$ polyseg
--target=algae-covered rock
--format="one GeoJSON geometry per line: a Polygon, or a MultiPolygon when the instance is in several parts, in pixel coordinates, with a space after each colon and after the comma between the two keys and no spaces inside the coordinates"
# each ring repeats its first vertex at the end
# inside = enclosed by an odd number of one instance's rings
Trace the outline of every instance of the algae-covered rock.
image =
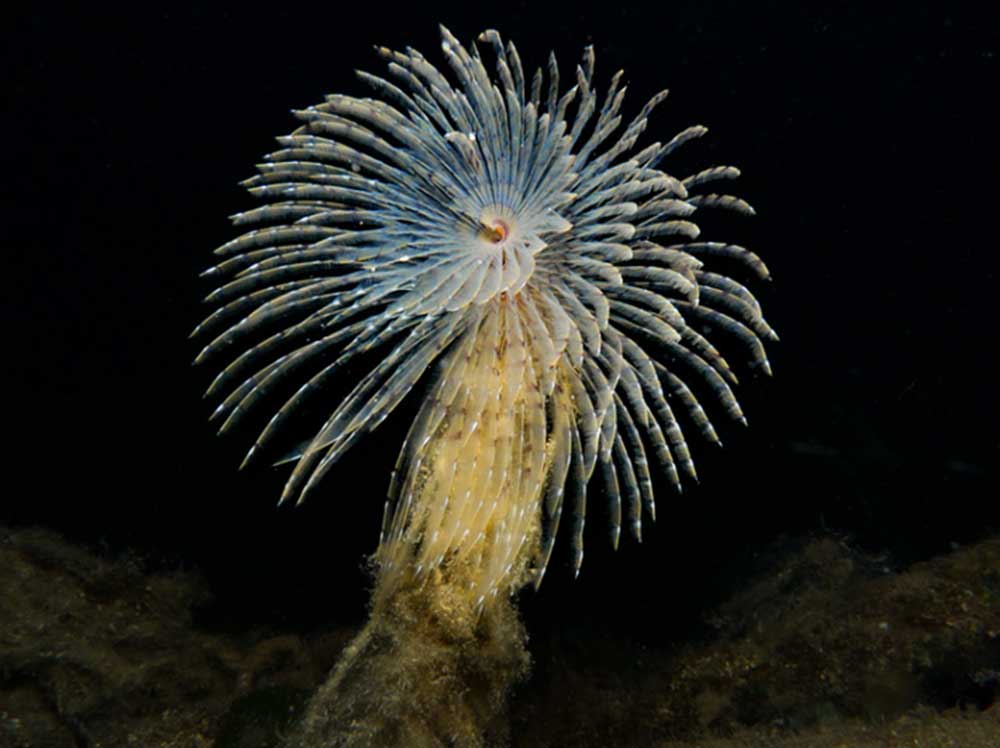
{"type": "Polygon", "coordinates": [[[537,661],[551,663],[517,704],[518,748],[561,745],[588,746],[714,746],[870,746],[909,745],[1000,746],[1000,537],[895,572],[882,561],[857,552],[834,538],[821,538],[766,555],[758,574],[709,616],[709,632],[702,641],[654,651],[626,642],[595,641],[582,656],[558,651],[534,653],[537,661]],[[933,736],[955,736],[955,742],[933,742],[933,736]]]}
{"type": "MultiPolygon", "coordinates": [[[[147,573],[135,556],[108,558],[67,543],[53,533],[40,530],[0,531],[0,746],[13,748],[122,746],[204,748],[215,745],[221,725],[235,732],[235,719],[223,720],[232,705],[261,689],[284,687],[305,692],[317,684],[325,668],[312,668],[323,646],[308,647],[298,637],[255,634],[228,637],[199,631],[192,622],[192,609],[208,600],[209,592],[200,577],[189,572],[147,573]]],[[[337,651],[347,635],[331,641],[337,651]]],[[[332,643],[328,637],[315,640],[318,645],[332,643]]]]}
{"type": "MultiPolygon", "coordinates": [[[[1000,537],[898,571],[834,538],[782,544],[781,548],[761,556],[743,585],[711,613],[702,640],[654,646],[613,638],[581,628],[554,645],[541,638],[530,646],[537,672],[519,689],[510,709],[510,730],[495,730],[494,744],[522,748],[573,746],[577,748],[856,748],[902,746],[982,748],[1000,747],[1000,537]]],[[[108,557],[75,546],[44,530],[0,531],[0,745],[4,748],[131,746],[185,748],[270,748],[296,732],[296,723],[355,631],[338,627],[310,634],[261,628],[248,621],[244,630],[207,632],[198,626],[191,612],[210,598],[204,582],[190,572],[149,572],[135,556],[108,557]]],[[[446,661],[463,668],[463,652],[486,641],[472,629],[468,636],[429,637],[420,652],[442,681],[413,701],[413,709],[430,709],[428,693],[449,693],[446,661]],[[435,648],[455,645],[455,657],[447,658],[435,648]]],[[[394,684],[401,700],[420,684],[394,684]]],[[[390,675],[392,646],[381,649],[390,675]]],[[[504,666],[519,672],[520,653],[504,666]]],[[[419,616],[418,606],[400,612],[419,616]]]]}

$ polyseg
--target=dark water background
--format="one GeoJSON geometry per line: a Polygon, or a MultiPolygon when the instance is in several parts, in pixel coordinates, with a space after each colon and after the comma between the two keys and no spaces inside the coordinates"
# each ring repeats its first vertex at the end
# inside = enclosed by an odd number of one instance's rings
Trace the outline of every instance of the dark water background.
{"type": "Polygon", "coordinates": [[[732,162],[745,172],[735,191],[758,208],[757,218],[708,223],[704,236],[748,245],[768,262],[775,282],[759,289],[766,315],[783,339],[771,349],[773,381],[746,376],[738,393],[752,428],[720,427],[725,450],[693,445],[703,483],[678,497],[660,487],[658,524],[614,554],[607,546],[602,497],[594,493],[584,572],[575,584],[559,551],[541,592],[525,602],[531,626],[627,631],[652,644],[683,634],[728,585],[739,582],[757,552],[779,538],[830,530],[900,566],[987,536],[1000,528],[1000,410],[997,392],[998,149],[995,101],[1000,75],[1000,27],[995,16],[960,4],[736,2],[611,3],[548,8],[486,3],[339,6],[194,9],[171,3],[111,10],[36,8],[6,25],[0,58],[5,75],[2,204],[6,466],[0,523],[51,526],[76,539],[202,570],[212,582],[217,603],[203,613],[206,622],[235,627],[266,623],[305,627],[362,617],[367,593],[360,561],[376,544],[384,491],[412,402],[348,455],[313,501],[298,509],[274,509],[286,472],[264,468],[235,471],[251,436],[216,440],[201,394],[211,375],[189,365],[199,347],[186,336],[207,311],[199,301],[210,289],[196,274],[211,262],[211,249],[234,236],[225,216],[255,204],[236,184],[294,123],[288,110],[318,102],[328,92],[366,93],[351,69],[381,70],[370,45],[414,46],[438,61],[438,20],[464,41],[491,26],[513,41],[531,69],[554,48],[565,71],[592,42],[601,84],[622,67],[630,84],[627,114],[664,86],[673,92],[651,123],[647,143],[701,122],[712,132],[666,168],[671,171],[732,162]]]}

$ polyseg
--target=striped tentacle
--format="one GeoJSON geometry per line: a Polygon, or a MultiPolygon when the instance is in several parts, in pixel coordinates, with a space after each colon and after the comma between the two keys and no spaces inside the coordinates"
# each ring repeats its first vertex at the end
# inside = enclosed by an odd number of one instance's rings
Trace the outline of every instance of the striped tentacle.
{"type": "Polygon", "coordinates": [[[761,258],[740,246],[700,239],[698,210],[722,209],[752,216],[750,204],[716,188],[740,176],[735,166],[716,166],[679,179],[659,167],[676,149],[708,132],[698,124],[665,141],[639,146],[653,111],[668,95],[660,91],[631,120],[623,115],[627,87],[619,70],[602,93],[595,77],[595,51],[589,46],[566,87],[554,56],[528,77],[516,48],[490,29],[479,37],[493,61],[488,65],[476,44],[466,46],[441,28],[442,68],[415,50],[376,50],[388,67],[384,76],[359,72],[374,98],[330,94],[322,103],[293,112],[299,125],[243,184],[265,204],[232,217],[243,234],[216,250],[219,262],[204,273],[219,285],[207,300],[218,308],[194,332],[209,339],[197,361],[222,362],[209,390],[224,432],[292,387],[255,441],[249,457],[274,451],[293,419],[313,406],[346,366],[377,350],[382,356],[304,442],[284,457],[295,465],[281,499],[303,499],[351,446],[374,429],[425,379],[429,381],[392,475],[377,556],[386,574],[419,579],[446,568],[477,568],[472,592],[482,603],[523,583],[528,564],[540,583],[567,515],[573,568],[581,569],[588,483],[599,472],[607,501],[611,542],[617,546],[623,524],[641,539],[643,513],[655,519],[654,487],[661,475],[675,489],[697,476],[684,428],[719,443],[708,406],[746,422],[733,390],[738,379],[722,351],[770,374],[764,342],[778,339],[743,277],[770,278],[761,258]]]}

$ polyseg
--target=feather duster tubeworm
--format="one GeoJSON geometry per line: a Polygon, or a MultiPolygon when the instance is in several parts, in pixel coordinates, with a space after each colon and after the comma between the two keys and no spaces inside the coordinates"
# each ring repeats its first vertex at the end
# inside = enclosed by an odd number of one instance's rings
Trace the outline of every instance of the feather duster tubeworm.
{"type": "Polygon", "coordinates": [[[306,498],[351,446],[378,426],[423,379],[429,382],[391,478],[378,551],[376,603],[435,574],[457,578],[476,611],[544,574],[563,515],[568,515],[575,570],[582,564],[587,485],[596,472],[603,477],[615,546],[624,523],[639,538],[644,515],[654,518],[654,471],[680,490],[682,477],[697,477],[681,422],[713,442],[719,438],[701,401],[707,397],[737,422],[744,417],[731,389],[737,379],[715,344],[735,345],[760,371],[770,371],[761,339],[776,339],[751,291],[721,270],[742,268],[763,279],[769,272],[756,254],[736,245],[701,240],[694,218],[702,208],[753,213],[744,200],[712,191],[712,185],[740,176],[735,167],[717,166],[680,179],[660,168],[670,153],[707,130],[690,126],[666,142],[636,146],[662,91],[629,120],[621,113],[625,92],[620,71],[603,94],[596,88],[592,47],[564,86],[554,55],[528,80],[515,47],[490,30],[478,37],[490,50],[492,74],[475,44],[466,48],[442,27],[443,70],[415,51],[377,50],[389,67],[385,77],[359,72],[378,98],[336,95],[294,114],[301,123],[244,184],[265,204],[233,218],[245,233],[216,250],[222,261],[206,273],[222,285],[207,299],[218,308],[195,332],[212,335],[197,361],[229,359],[209,388],[223,432],[284,388],[285,397],[246,457],[270,453],[291,420],[318,412],[322,419],[306,442],[283,459],[295,463],[281,500],[306,498]],[[373,362],[350,393],[331,404],[327,386],[349,365],[373,362]]]}
{"type": "Polygon", "coordinates": [[[661,469],[679,491],[682,475],[696,476],[677,410],[710,442],[719,439],[691,383],[692,378],[734,419],[744,419],[730,386],[737,380],[715,344],[698,331],[704,324],[747,351],[753,366],[770,371],[761,339],[776,338],[753,295],[741,282],[709,269],[716,258],[736,260],[764,279],[769,273],[756,255],[736,245],[700,241],[693,214],[705,207],[753,213],[740,198],[704,191],[705,186],[740,175],[735,167],[713,167],[679,180],[659,167],[675,149],[707,131],[691,126],[667,142],[635,147],[651,112],[667,95],[659,92],[627,123],[620,112],[625,92],[619,71],[602,97],[594,86],[594,50],[588,47],[565,92],[554,56],[527,81],[516,49],[490,30],[480,36],[496,58],[492,76],[474,44],[468,50],[442,27],[442,49],[451,78],[415,51],[377,50],[388,63],[388,77],[358,73],[382,98],[330,95],[324,103],[294,113],[302,123],[244,184],[267,204],[233,218],[246,232],[215,251],[225,259],[206,273],[225,282],[207,299],[219,308],[195,332],[216,332],[197,361],[237,354],[210,385],[225,432],[277,386],[301,376],[301,386],[274,414],[246,458],[265,452],[293,414],[316,406],[325,384],[360,355],[379,349],[385,355],[330,412],[309,442],[286,458],[296,463],[281,500],[309,496],[325,473],[361,436],[377,427],[433,366],[437,375],[406,438],[390,487],[378,557],[383,569],[419,576],[444,563],[467,562],[481,569],[477,599],[509,590],[522,555],[540,581],[566,504],[569,509],[575,568],[581,567],[586,485],[599,470],[610,502],[612,543],[617,544],[623,521],[639,537],[643,513],[655,518],[651,470],[661,469]]]}

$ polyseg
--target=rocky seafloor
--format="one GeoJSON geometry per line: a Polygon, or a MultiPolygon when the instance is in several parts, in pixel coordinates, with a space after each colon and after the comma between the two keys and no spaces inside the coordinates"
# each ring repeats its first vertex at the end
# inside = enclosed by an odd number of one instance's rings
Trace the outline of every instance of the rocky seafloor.
{"type": "MultiPolygon", "coordinates": [[[[992,538],[895,572],[831,536],[786,543],[768,558],[757,576],[709,615],[711,634],[661,652],[596,635],[592,641],[532,640],[534,673],[513,695],[509,738],[511,747],[654,748],[954,746],[958,748],[998,748],[1000,733],[1000,538],[992,538]]],[[[211,597],[204,580],[189,571],[150,570],[132,554],[107,555],[72,544],[46,529],[0,529],[0,748],[89,748],[127,746],[150,748],[264,748],[277,745],[356,631],[350,626],[305,633],[258,627],[222,632],[198,625],[194,612],[211,597]]]]}

